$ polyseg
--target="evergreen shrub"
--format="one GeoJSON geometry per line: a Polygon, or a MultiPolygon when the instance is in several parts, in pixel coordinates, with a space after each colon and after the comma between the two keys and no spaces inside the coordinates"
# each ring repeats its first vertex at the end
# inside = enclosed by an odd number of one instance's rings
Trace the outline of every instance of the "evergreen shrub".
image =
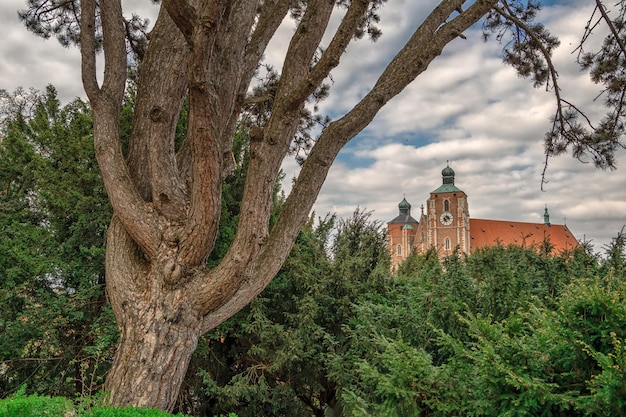
{"type": "MultiPolygon", "coordinates": [[[[163,411],[130,407],[121,408],[104,406],[96,406],[88,410],[81,410],[85,407],[77,406],[69,399],[64,397],[56,397],[40,396],[35,394],[31,395],[25,395],[25,388],[21,388],[13,396],[0,400],[0,417],[187,417],[182,414],[172,415],[163,411]]],[[[234,413],[227,417],[237,417],[234,413]]],[[[84,402],[85,398],[80,401],[84,402]]]]}
{"type": "Polygon", "coordinates": [[[75,416],[74,407],[73,403],[69,399],[61,397],[52,397],[32,395],[28,396],[24,395],[25,388],[22,388],[15,394],[12,397],[0,400],[0,417],[71,417],[75,416]]]}

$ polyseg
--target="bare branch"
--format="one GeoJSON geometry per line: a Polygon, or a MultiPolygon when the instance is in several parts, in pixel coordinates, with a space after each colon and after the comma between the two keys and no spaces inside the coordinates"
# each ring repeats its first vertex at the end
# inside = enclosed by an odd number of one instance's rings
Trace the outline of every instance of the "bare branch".
{"type": "Polygon", "coordinates": [[[81,65],[82,80],[86,93],[94,106],[99,100],[99,95],[100,89],[97,80],[96,70],[95,21],[95,0],[81,0],[81,7],[82,12],[81,17],[81,29],[80,33],[81,39],[81,65]]]}
{"type": "Polygon", "coordinates": [[[102,3],[100,7],[101,13],[103,36],[103,47],[106,58],[104,68],[104,77],[102,87],[103,93],[107,95],[107,100],[115,102],[117,106],[121,107],[125,87],[127,64],[127,58],[125,40],[125,26],[122,14],[121,1],[107,1],[102,3]]]}
{"type": "Polygon", "coordinates": [[[277,94],[280,99],[277,103],[282,103],[282,108],[274,108],[273,111],[283,112],[287,109],[295,110],[309,94],[302,98],[303,92],[298,91],[299,84],[308,76],[314,55],[318,48],[333,11],[334,0],[316,0],[309,1],[304,15],[291,41],[287,51],[283,67],[283,71],[277,94]]]}
{"type": "Polygon", "coordinates": [[[81,27],[81,35],[85,41],[81,50],[83,58],[83,80],[94,111],[94,144],[96,156],[102,173],[102,178],[113,207],[127,231],[142,248],[148,256],[155,256],[159,238],[155,231],[160,229],[160,224],[152,209],[144,201],[138,193],[130,177],[121,148],[119,123],[121,104],[126,80],[126,54],[123,24],[120,1],[108,1],[101,10],[104,40],[104,51],[106,59],[103,87],[99,88],[96,81],[94,32],[95,28],[95,2],[91,0],[84,0],[81,27]]]}
{"type": "Polygon", "coordinates": [[[598,9],[605,23],[613,35],[615,41],[618,45],[621,50],[622,54],[626,57],[626,46],[620,36],[615,26],[607,14],[604,6],[601,0],[596,0],[597,9],[598,9]]]}
{"type": "Polygon", "coordinates": [[[308,77],[300,83],[300,86],[293,92],[293,99],[296,101],[302,101],[309,97],[329,74],[331,70],[339,64],[341,55],[344,53],[357,28],[363,23],[368,6],[370,2],[366,0],[356,0],[351,2],[349,8],[328,47],[324,52],[319,60],[312,69],[308,77]]]}
{"type": "Polygon", "coordinates": [[[246,55],[243,74],[243,82],[240,91],[241,94],[245,93],[264,52],[267,46],[289,10],[291,4],[291,0],[280,0],[276,1],[264,1],[259,12],[257,24],[251,36],[250,42],[246,48],[246,55]]]}

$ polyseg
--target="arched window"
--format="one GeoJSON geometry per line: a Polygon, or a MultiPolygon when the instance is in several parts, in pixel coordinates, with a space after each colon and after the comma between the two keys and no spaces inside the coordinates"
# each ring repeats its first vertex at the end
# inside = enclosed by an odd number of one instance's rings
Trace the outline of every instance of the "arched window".
{"type": "Polygon", "coordinates": [[[450,250],[451,248],[451,243],[450,239],[446,237],[444,240],[444,246],[445,250],[450,250]]]}
{"type": "Polygon", "coordinates": [[[421,235],[421,242],[424,242],[425,240],[425,234],[422,230],[421,235]]]}
{"type": "Polygon", "coordinates": [[[402,245],[398,245],[397,248],[397,255],[400,256],[402,255],[402,245]]]}
{"type": "Polygon", "coordinates": [[[444,207],[444,211],[448,212],[449,210],[450,212],[450,205],[449,200],[445,199],[443,203],[444,207]]]}

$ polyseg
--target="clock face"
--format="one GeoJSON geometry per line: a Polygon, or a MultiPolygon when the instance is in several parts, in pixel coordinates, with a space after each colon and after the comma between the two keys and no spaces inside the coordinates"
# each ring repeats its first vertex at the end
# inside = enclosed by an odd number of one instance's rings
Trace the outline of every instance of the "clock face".
{"type": "Polygon", "coordinates": [[[452,224],[454,219],[452,214],[448,212],[445,212],[441,214],[440,219],[441,224],[448,226],[452,224]]]}

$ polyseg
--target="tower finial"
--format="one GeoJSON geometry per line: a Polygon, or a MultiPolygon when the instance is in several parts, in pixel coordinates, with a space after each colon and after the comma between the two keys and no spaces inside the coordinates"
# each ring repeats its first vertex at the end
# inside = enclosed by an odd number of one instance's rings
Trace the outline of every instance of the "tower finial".
{"type": "Polygon", "coordinates": [[[545,224],[549,227],[551,226],[549,213],[548,211],[547,204],[545,204],[544,217],[544,224],[545,224]]]}

